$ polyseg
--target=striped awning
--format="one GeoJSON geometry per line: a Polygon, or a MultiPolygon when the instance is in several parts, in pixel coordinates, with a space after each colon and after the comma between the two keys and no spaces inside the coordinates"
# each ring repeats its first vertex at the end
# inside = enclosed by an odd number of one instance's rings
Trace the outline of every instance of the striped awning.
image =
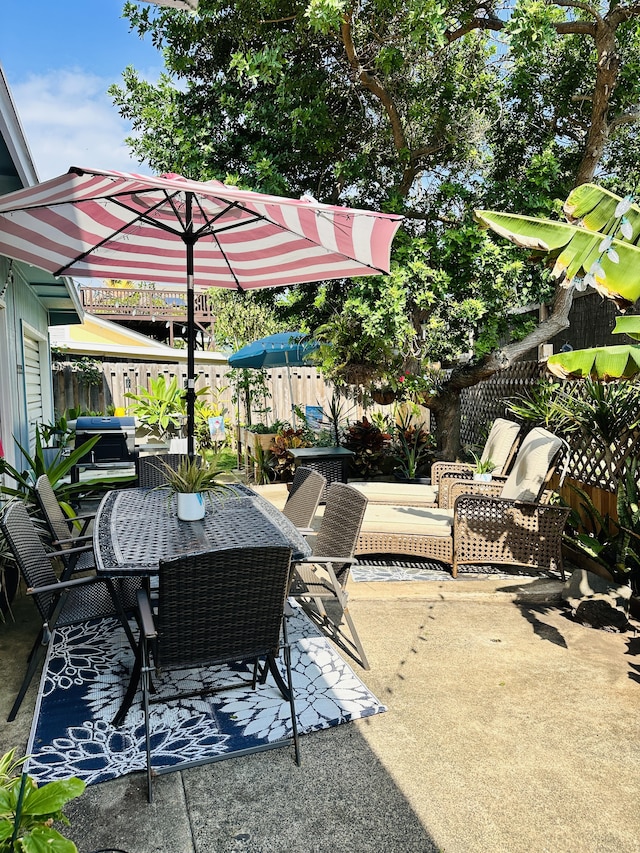
{"type": "Polygon", "coordinates": [[[193,284],[198,287],[220,287],[244,290],[389,272],[390,244],[403,217],[324,204],[311,199],[295,200],[246,191],[217,182],[194,182],[174,174],[152,177],[116,172],[102,172],[72,167],[68,173],[41,184],[0,197],[0,254],[38,266],[54,275],[158,281],[176,285],[185,284],[187,247],[193,246],[193,284]]]}

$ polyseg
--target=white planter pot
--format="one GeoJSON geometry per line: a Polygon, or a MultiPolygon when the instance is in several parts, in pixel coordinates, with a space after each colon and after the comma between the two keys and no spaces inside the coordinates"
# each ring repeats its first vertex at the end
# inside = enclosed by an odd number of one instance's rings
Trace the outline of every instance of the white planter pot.
{"type": "Polygon", "coordinates": [[[193,521],[202,519],[205,514],[205,509],[204,496],[200,493],[177,493],[177,514],[179,519],[185,521],[193,521]]]}
{"type": "Polygon", "coordinates": [[[472,478],[476,481],[485,482],[492,482],[492,474],[487,472],[488,473],[475,473],[472,478]]]}

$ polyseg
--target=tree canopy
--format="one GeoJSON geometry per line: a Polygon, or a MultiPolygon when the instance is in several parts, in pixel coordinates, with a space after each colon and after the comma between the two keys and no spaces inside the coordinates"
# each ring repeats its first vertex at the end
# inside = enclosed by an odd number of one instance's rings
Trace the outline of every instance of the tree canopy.
{"type": "Polygon", "coordinates": [[[233,0],[200,0],[198,15],[127,3],[125,10],[133,28],[163,51],[166,73],[154,84],[130,67],[110,92],[122,114],[133,122],[132,151],[157,171],[177,171],[191,178],[231,180],[247,188],[293,196],[309,193],[323,201],[403,213],[407,219],[395,242],[391,276],[294,288],[279,300],[278,312],[297,326],[305,325],[333,346],[325,350],[324,370],[331,379],[344,382],[393,381],[408,372],[421,379],[419,395],[436,412],[442,453],[453,456],[458,448],[456,403],[461,390],[492,374],[566,327],[573,292],[527,262],[521,251],[494,239],[473,222],[473,208],[495,208],[558,219],[562,202],[574,186],[597,178],[622,195],[633,190],[638,176],[638,104],[640,100],[640,3],[592,3],[579,0],[436,3],[432,0],[374,0],[353,4],[344,0],[233,0]],[[538,302],[553,303],[550,318],[539,326],[512,308],[538,302]],[[448,381],[433,383],[428,366],[435,362],[453,368],[448,381]]]}

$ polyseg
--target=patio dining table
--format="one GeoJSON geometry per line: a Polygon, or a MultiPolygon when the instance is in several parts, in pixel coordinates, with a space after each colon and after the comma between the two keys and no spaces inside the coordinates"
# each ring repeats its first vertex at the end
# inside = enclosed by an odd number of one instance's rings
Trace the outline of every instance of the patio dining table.
{"type": "Polygon", "coordinates": [[[271,503],[243,484],[231,484],[222,493],[212,493],[206,500],[206,514],[202,520],[186,522],[178,519],[175,500],[168,500],[166,492],[137,488],[109,491],[101,501],[94,522],[94,547],[98,574],[113,576],[149,576],[157,574],[160,560],[196,552],[221,548],[279,545],[291,548],[294,560],[311,554],[311,547],[290,521],[271,503]]]}

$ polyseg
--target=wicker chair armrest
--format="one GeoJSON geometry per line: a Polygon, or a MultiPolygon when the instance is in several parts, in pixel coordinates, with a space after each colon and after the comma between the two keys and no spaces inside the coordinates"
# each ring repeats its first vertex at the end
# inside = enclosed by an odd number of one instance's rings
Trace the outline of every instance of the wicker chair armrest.
{"type": "Polygon", "coordinates": [[[457,480],[448,484],[448,498],[449,502],[447,506],[441,508],[454,508],[458,498],[463,495],[473,495],[491,497],[496,497],[501,494],[503,487],[503,483],[494,481],[486,482],[471,480],[457,480]]]}
{"type": "Polygon", "coordinates": [[[85,576],[73,579],[60,581],[52,584],[36,587],[28,587],[26,591],[28,595],[53,592],[57,593],[69,588],[94,584],[97,582],[104,583],[106,579],[93,576],[85,576]]]}
{"type": "Polygon", "coordinates": [[[523,516],[535,515],[542,517],[546,516],[560,520],[566,521],[571,508],[535,502],[528,502],[488,495],[463,494],[456,499],[454,510],[454,526],[462,519],[471,518],[475,521],[480,521],[484,518],[496,523],[501,518],[512,518],[516,512],[523,516]]]}
{"type": "Polygon", "coordinates": [[[471,468],[468,463],[445,461],[437,461],[432,465],[431,472],[431,482],[433,486],[439,485],[440,482],[443,475],[448,472],[454,472],[464,470],[469,470],[471,473],[471,468]]]}
{"type": "Polygon", "coordinates": [[[348,564],[353,565],[357,564],[358,560],[354,557],[346,557],[310,555],[309,557],[305,557],[295,560],[295,564],[327,564],[334,563],[344,565],[348,564]]]}
{"type": "Polygon", "coordinates": [[[64,545],[68,543],[76,543],[79,547],[79,543],[92,541],[93,538],[92,533],[84,536],[80,535],[76,537],[72,537],[63,539],[58,539],[52,540],[52,545],[56,546],[60,545],[64,545]]]}
{"type": "Polygon", "coordinates": [[[77,514],[72,517],[68,517],[70,522],[74,522],[78,520],[90,520],[95,518],[95,513],[83,513],[77,514]]]}
{"type": "MultiPolygon", "coordinates": [[[[47,555],[49,559],[63,558],[73,554],[88,552],[93,549],[93,544],[89,542],[86,544],[81,546],[70,548],[66,548],[59,550],[47,551],[47,555]]],[[[64,542],[66,540],[60,540],[64,542]]]]}
{"type": "Polygon", "coordinates": [[[152,606],[148,596],[146,590],[142,589],[137,592],[137,599],[139,623],[141,633],[145,639],[150,640],[157,638],[157,632],[154,621],[153,616],[152,606]]]}

